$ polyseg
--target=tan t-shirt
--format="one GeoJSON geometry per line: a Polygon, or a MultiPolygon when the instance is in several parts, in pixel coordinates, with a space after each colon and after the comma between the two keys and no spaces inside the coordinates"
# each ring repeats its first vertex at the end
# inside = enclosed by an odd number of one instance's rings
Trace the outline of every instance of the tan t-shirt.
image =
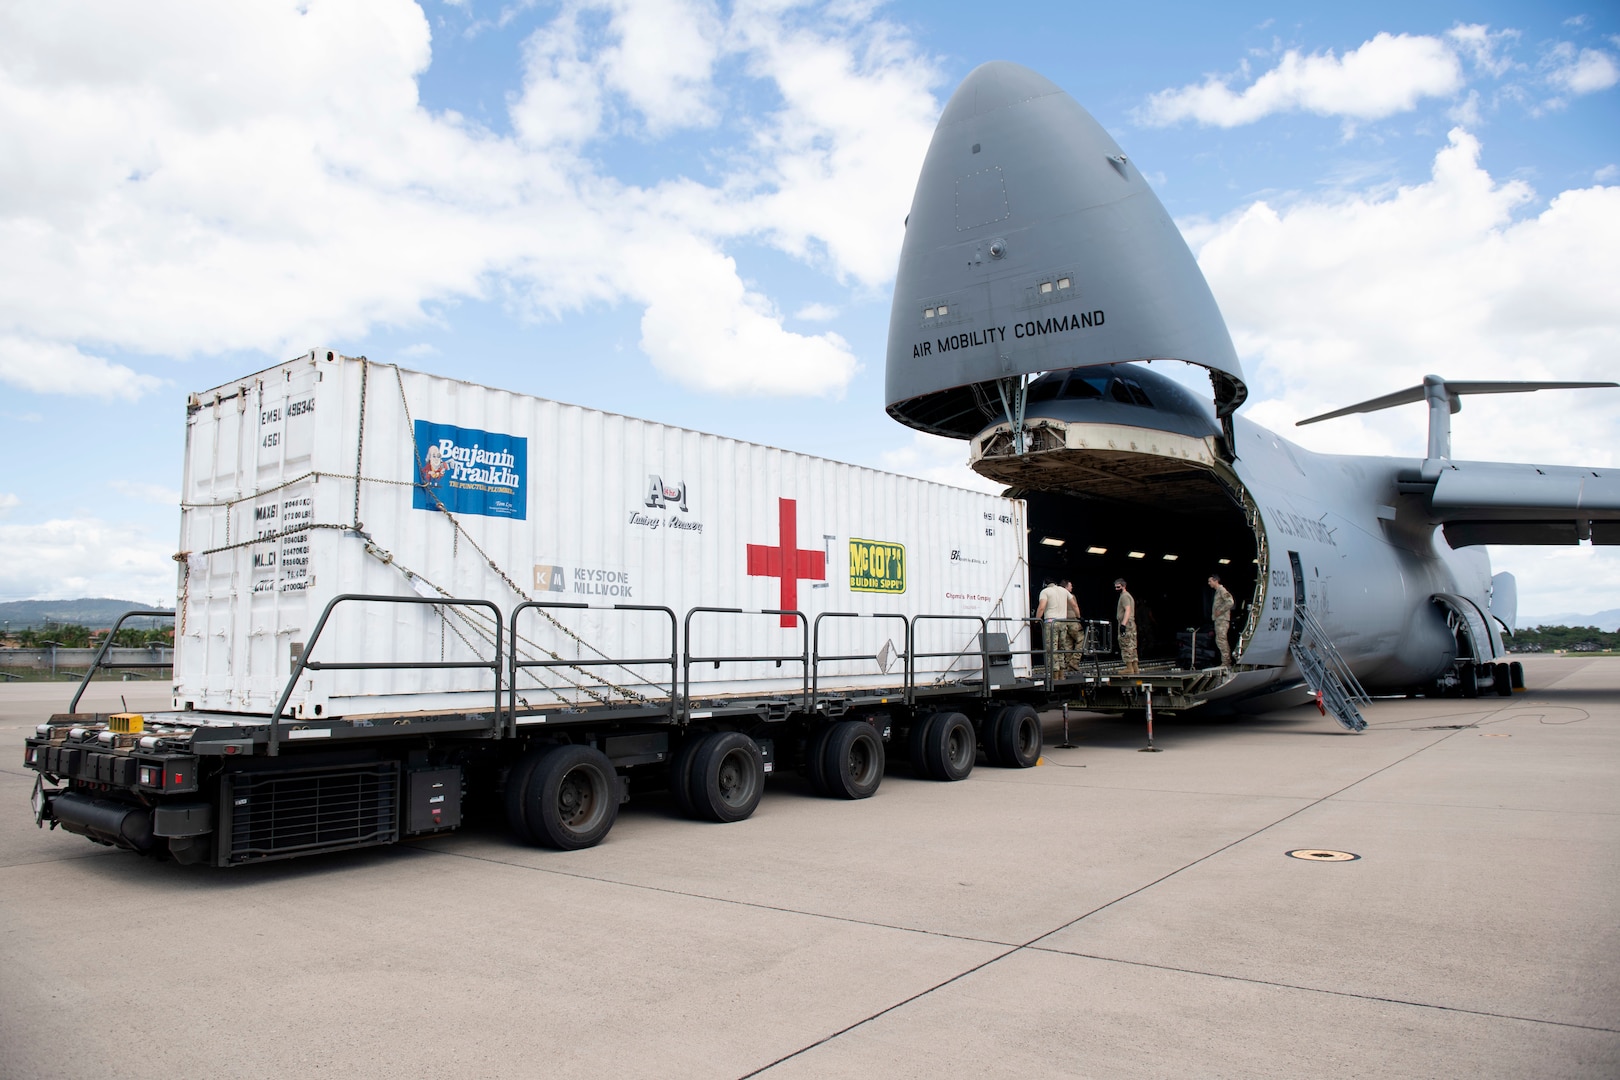
{"type": "Polygon", "coordinates": [[[1070,605],[1070,595],[1060,584],[1051,584],[1042,590],[1039,598],[1045,605],[1044,619],[1066,619],[1072,617],[1069,609],[1070,605]]]}

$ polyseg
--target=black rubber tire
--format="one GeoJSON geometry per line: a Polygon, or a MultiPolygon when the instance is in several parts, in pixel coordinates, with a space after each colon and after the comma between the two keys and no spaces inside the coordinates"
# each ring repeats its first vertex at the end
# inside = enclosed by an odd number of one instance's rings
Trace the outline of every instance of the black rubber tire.
{"type": "Polygon", "coordinates": [[[927,775],[936,780],[949,782],[960,781],[970,775],[974,767],[977,749],[976,734],[969,719],[960,712],[936,713],[929,725],[924,742],[927,775]]]}
{"type": "Polygon", "coordinates": [[[757,807],[763,794],[765,779],[763,755],[757,743],[741,731],[711,733],[703,738],[691,765],[688,786],[696,815],[712,821],[724,823],[747,819],[757,807]]]}
{"type": "Polygon", "coordinates": [[[619,806],[620,783],[612,764],[602,752],[588,746],[569,744],[553,748],[539,760],[526,786],[524,802],[525,821],[536,842],[564,850],[577,850],[593,846],[604,838],[616,820],[619,806]]]}
{"type": "Polygon", "coordinates": [[[857,720],[844,720],[831,725],[825,736],[823,774],[829,795],[847,799],[865,799],[876,793],[882,781],[885,765],[885,752],[882,740],[871,724],[857,720]]]}
{"type": "Polygon", "coordinates": [[[832,795],[828,783],[825,765],[827,743],[832,731],[831,724],[819,728],[810,735],[806,744],[806,771],[813,793],[822,796],[832,795]]]}
{"type": "Polygon", "coordinates": [[[1039,717],[1034,708],[1026,704],[1017,704],[1006,709],[998,716],[995,735],[1000,763],[1008,768],[1028,768],[1038,764],[1043,746],[1043,734],[1039,717]]]}
{"type": "Polygon", "coordinates": [[[1494,665],[1493,676],[1494,688],[1498,696],[1510,697],[1513,693],[1510,669],[1508,663],[1498,663],[1494,665]]]}
{"type": "Polygon", "coordinates": [[[1520,691],[1526,688],[1524,676],[1524,669],[1521,662],[1515,661],[1509,664],[1511,688],[1515,691],[1520,691]]]}
{"type": "Polygon", "coordinates": [[[1473,664],[1463,665],[1459,670],[1459,689],[1462,696],[1469,699],[1478,698],[1479,692],[1477,669],[1473,664]]]}
{"type": "Polygon", "coordinates": [[[935,713],[917,715],[908,733],[908,756],[914,775],[919,778],[925,778],[931,776],[926,751],[930,730],[936,722],[941,714],[935,713]]]}
{"type": "Polygon", "coordinates": [[[986,764],[993,767],[1002,767],[1004,763],[1001,756],[997,734],[1000,729],[1001,719],[1013,706],[1001,706],[988,713],[981,721],[979,733],[986,764]]]}
{"type": "Polygon", "coordinates": [[[690,779],[693,769],[693,762],[707,734],[691,733],[677,750],[671,762],[668,782],[670,790],[682,814],[688,817],[699,817],[694,801],[690,779]]]}
{"type": "Polygon", "coordinates": [[[526,845],[537,841],[527,822],[525,794],[536,765],[552,747],[546,747],[532,751],[512,765],[508,773],[505,791],[505,809],[508,826],[515,837],[526,845]]]}

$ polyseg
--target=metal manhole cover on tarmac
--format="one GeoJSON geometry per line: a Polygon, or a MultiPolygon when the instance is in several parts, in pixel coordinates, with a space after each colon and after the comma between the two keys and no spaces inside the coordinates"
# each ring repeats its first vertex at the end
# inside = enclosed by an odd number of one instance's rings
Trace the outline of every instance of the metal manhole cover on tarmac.
{"type": "Polygon", "coordinates": [[[1357,854],[1341,851],[1321,849],[1294,849],[1284,853],[1289,857],[1309,861],[1332,862],[1354,861],[1362,858],[1357,854]]]}

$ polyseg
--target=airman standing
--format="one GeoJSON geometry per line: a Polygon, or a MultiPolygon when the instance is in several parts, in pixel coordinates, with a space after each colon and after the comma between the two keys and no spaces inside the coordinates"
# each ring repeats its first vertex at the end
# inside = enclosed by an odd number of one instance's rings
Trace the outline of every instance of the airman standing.
{"type": "Polygon", "coordinates": [[[1125,579],[1119,578],[1114,583],[1119,595],[1116,614],[1119,626],[1119,639],[1121,658],[1124,663],[1124,674],[1139,674],[1137,647],[1137,629],[1136,608],[1134,599],[1127,590],[1125,579]]]}
{"type": "Polygon", "coordinates": [[[1073,643],[1071,639],[1071,621],[1077,614],[1072,595],[1061,582],[1050,581],[1041,592],[1035,618],[1042,620],[1049,670],[1053,679],[1063,679],[1073,662],[1073,643]]]}
{"type": "Polygon", "coordinates": [[[1211,574],[1208,579],[1208,583],[1215,593],[1212,608],[1212,618],[1216,643],[1222,667],[1228,667],[1231,663],[1229,639],[1230,619],[1234,608],[1234,600],[1229,591],[1221,584],[1219,575],[1211,574]]]}

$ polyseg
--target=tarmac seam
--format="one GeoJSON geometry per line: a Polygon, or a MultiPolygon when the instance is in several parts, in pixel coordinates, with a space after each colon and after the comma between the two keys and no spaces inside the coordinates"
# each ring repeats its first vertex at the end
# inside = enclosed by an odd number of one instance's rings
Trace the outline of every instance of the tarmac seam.
{"type": "Polygon", "coordinates": [[[1013,954],[1023,950],[1026,946],[1016,946],[1001,954],[960,972],[952,977],[890,1005],[752,1071],[741,1075],[737,1080],[747,1080],[830,1042],[854,1030],[971,975],[1013,954]]]}
{"type": "Polygon", "coordinates": [[[1500,1013],[1376,995],[1329,989],[1251,977],[1065,950],[1047,946],[1027,946],[1032,950],[1054,955],[1068,956],[1124,965],[1306,992],[1464,1014],[1487,1018],[1509,1020],[1620,1035],[1620,1029],[1542,1018],[1500,1013]]]}
{"type": "Polygon", "coordinates": [[[614,886],[783,914],[788,914],[841,923],[914,934],[956,941],[1014,949],[1021,948],[1017,943],[908,926],[880,922],[730,898],[537,866],[479,855],[422,847],[406,847],[407,850],[484,862],[490,864],[614,886]]]}

